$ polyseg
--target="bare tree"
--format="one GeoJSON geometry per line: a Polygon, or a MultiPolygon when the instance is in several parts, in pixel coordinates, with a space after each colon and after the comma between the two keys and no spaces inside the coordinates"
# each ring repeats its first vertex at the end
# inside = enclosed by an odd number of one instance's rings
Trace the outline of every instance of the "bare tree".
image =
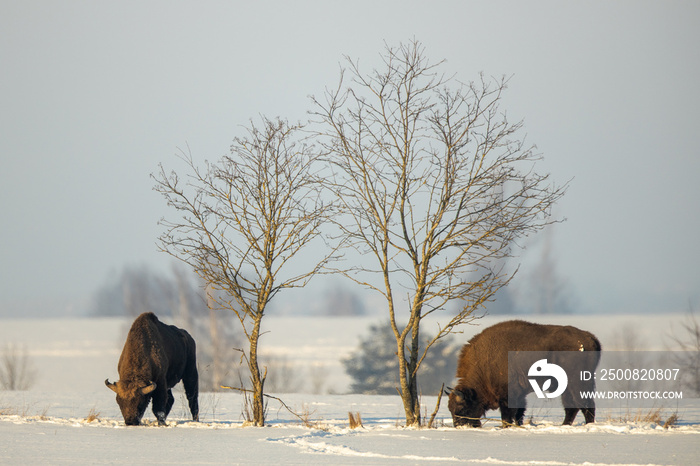
{"type": "Polygon", "coordinates": [[[27,390],[33,385],[36,378],[36,371],[26,349],[12,344],[7,344],[0,353],[0,387],[6,390],[27,390]]]}
{"type": "Polygon", "coordinates": [[[575,297],[568,281],[560,273],[554,251],[553,228],[547,228],[537,240],[541,239],[540,260],[530,274],[526,276],[523,285],[525,289],[523,293],[523,300],[520,304],[525,306],[531,312],[537,314],[566,314],[575,312],[575,297]]]}
{"type": "Polygon", "coordinates": [[[351,290],[337,286],[326,288],[321,299],[322,307],[319,312],[323,315],[342,316],[356,316],[365,315],[367,312],[366,308],[360,296],[359,296],[351,290]]]}
{"type": "Polygon", "coordinates": [[[700,324],[691,305],[689,311],[681,325],[680,330],[675,330],[671,336],[672,343],[675,347],[674,358],[673,362],[683,369],[682,375],[682,380],[683,386],[687,388],[697,395],[700,394],[700,324]]]}
{"type": "Polygon", "coordinates": [[[114,274],[101,286],[93,296],[92,311],[95,315],[106,316],[128,316],[134,318],[144,312],[153,312],[160,316],[173,314],[171,307],[171,295],[176,292],[172,280],[143,265],[137,266],[125,267],[118,275],[114,274]]]}
{"type": "Polygon", "coordinates": [[[498,107],[508,79],[482,79],[465,85],[438,72],[442,63],[430,64],[420,43],[414,42],[387,49],[382,55],[383,68],[364,74],[357,63],[348,58],[337,88],[327,90],[322,99],[314,98],[314,115],[321,127],[319,139],[327,152],[333,174],[327,178],[341,209],[334,218],[345,245],[363,254],[363,264],[339,272],[384,296],[396,344],[400,391],[408,425],[421,425],[417,373],[423,359],[436,342],[473,318],[473,313],[513,276],[489,265],[511,255],[514,242],[551,224],[551,206],[564,194],[565,188],[552,185],[546,176],[533,171],[538,155],[518,136],[522,123],[511,123],[498,107]],[[420,329],[424,317],[442,311],[448,302],[464,302],[456,314],[446,314],[433,339],[422,339],[420,329]],[[469,273],[482,270],[477,280],[469,273]]]}
{"type": "Polygon", "coordinates": [[[291,260],[321,236],[319,226],[326,220],[328,208],[321,201],[319,195],[319,181],[314,170],[316,159],[311,146],[295,139],[301,128],[280,120],[263,119],[262,129],[251,123],[246,136],[234,139],[230,154],[214,164],[206,163],[203,169],[196,166],[190,154],[182,154],[190,172],[187,181],[183,182],[175,172],[168,173],[162,168],[155,177],[156,188],[180,214],[180,220],[161,220],[167,231],[160,237],[161,249],[190,265],[215,293],[209,293],[217,306],[233,311],[249,343],[248,350],[240,350],[249,370],[253,396],[253,423],[258,426],[264,426],[264,386],[266,375],[258,363],[262,319],[271,300],[282,290],[303,286],[322,269],[329,257],[322,257],[296,274],[290,266],[291,260]]]}

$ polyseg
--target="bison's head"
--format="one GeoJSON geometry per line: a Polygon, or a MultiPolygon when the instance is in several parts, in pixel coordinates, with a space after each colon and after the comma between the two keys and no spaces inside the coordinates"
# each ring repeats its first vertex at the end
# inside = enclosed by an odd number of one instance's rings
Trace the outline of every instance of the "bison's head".
{"type": "Polygon", "coordinates": [[[156,384],[152,382],[134,381],[119,381],[111,384],[107,378],[105,381],[106,386],[116,393],[116,400],[119,406],[125,421],[125,425],[139,425],[141,419],[144,414],[150,400],[151,394],[156,388],[156,384]]]}
{"type": "Polygon", "coordinates": [[[465,425],[473,427],[481,427],[481,418],[485,412],[484,404],[479,401],[477,393],[474,389],[468,388],[466,389],[454,389],[448,392],[449,398],[448,407],[452,415],[454,427],[459,427],[465,425]]]}

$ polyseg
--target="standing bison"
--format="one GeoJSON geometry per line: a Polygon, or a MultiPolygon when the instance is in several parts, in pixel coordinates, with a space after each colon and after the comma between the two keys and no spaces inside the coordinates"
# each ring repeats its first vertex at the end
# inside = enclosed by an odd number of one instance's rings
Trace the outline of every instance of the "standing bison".
{"type": "MultiPolygon", "coordinates": [[[[517,370],[510,390],[511,402],[515,401],[516,408],[509,408],[509,352],[544,352],[551,363],[556,363],[561,354],[551,353],[565,351],[592,352],[579,359],[579,369],[594,372],[599,362],[601,346],[596,337],[590,333],[571,326],[543,325],[517,320],[512,320],[491,326],[472,338],[462,349],[459,356],[457,372],[458,384],[449,394],[449,407],[455,427],[466,425],[480,428],[482,415],[488,410],[500,409],[503,426],[514,424],[522,425],[525,409],[525,397],[535,388],[535,382],[530,382],[528,368],[517,370]]],[[[574,399],[580,390],[593,390],[594,381],[579,381],[570,376],[566,388],[561,394],[565,410],[564,426],[572,424],[579,410],[583,412],[587,424],[595,420],[595,403],[587,399],[584,407],[574,399]]],[[[513,353],[516,357],[524,353],[513,353]]]]}
{"type": "Polygon", "coordinates": [[[149,403],[152,398],[152,410],[160,426],[164,424],[174,402],[171,388],[182,380],[188,400],[193,420],[198,421],[198,374],[196,366],[196,345],[189,333],[174,326],[164,324],[152,313],[144,313],[136,318],[128,334],[118,365],[119,379],[115,384],[105,380],[105,385],[116,393],[116,399],[125,421],[126,425],[138,425],[149,403]]]}

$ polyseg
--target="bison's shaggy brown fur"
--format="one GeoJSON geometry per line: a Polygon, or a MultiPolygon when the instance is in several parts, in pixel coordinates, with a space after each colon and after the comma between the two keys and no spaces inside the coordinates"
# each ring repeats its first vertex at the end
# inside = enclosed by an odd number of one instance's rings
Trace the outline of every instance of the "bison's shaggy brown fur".
{"type": "Polygon", "coordinates": [[[160,426],[164,424],[174,402],[171,388],[182,380],[188,400],[193,420],[198,420],[198,374],[196,364],[196,344],[188,332],[171,325],[162,324],[153,313],[144,313],[136,318],[128,334],[118,365],[120,380],[113,384],[105,379],[105,384],[116,393],[117,402],[127,425],[138,425],[150,401],[152,400],[152,410],[160,426]]]}
{"type": "MultiPolygon", "coordinates": [[[[508,408],[509,389],[508,382],[508,351],[543,351],[547,352],[574,351],[593,352],[587,361],[585,369],[593,372],[599,361],[601,346],[596,337],[590,333],[571,326],[549,325],[536,324],[518,320],[512,320],[493,325],[472,338],[462,349],[458,361],[457,377],[459,383],[449,394],[448,406],[452,414],[454,426],[468,425],[475,427],[481,427],[481,418],[487,410],[500,409],[502,422],[506,426],[515,423],[521,426],[524,416],[525,396],[533,390],[527,379],[527,374],[520,377],[520,383],[515,385],[516,396],[520,402],[520,408],[508,408]]],[[[571,381],[562,396],[565,406],[571,404],[573,394],[580,389],[591,389],[593,385],[584,387],[578,381],[571,381]]],[[[589,405],[581,408],[587,423],[595,420],[595,404],[591,401],[589,405]]],[[[580,409],[566,407],[564,424],[571,424],[580,409]]]]}

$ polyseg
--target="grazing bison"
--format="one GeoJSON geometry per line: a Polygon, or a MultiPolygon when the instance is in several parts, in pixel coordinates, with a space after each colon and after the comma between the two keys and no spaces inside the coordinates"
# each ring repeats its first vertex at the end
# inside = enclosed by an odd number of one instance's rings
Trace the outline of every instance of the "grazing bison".
{"type": "Polygon", "coordinates": [[[149,403],[152,398],[152,410],[160,426],[164,424],[174,402],[171,388],[182,380],[188,400],[193,420],[198,421],[198,374],[196,366],[196,347],[193,338],[184,330],[163,323],[152,313],[144,313],[136,318],[128,334],[118,365],[119,379],[115,384],[105,380],[107,387],[114,391],[126,425],[138,425],[149,403]]]}
{"type": "MultiPolygon", "coordinates": [[[[509,408],[508,361],[508,351],[528,352],[532,351],[545,352],[578,351],[591,352],[589,357],[582,357],[579,369],[594,372],[600,358],[601,345],[595,336],[590,333],[571,326],[543,325],[516,320],[499,323],[487,328],[464,345],[460,353],[457,372],[458,384],[449,394],[449,407],[455,427],[466,425],[474,427],[481,427],[481,418],[487,410],[500,409],[503,426],[515,424],[522,425],[525,409],[525,398],[534,388],[527,376],[535,376],[526,369],[518,371],[510,393],[515,399],[517,408],[509,408]]],[[[564,425],[571,425],[580,408],[587,423],[595,421],[595,406],[593,400],[586,400],[586,406],[575,407],[574,395],[580,390],[593,390],[594,381],[584,382],[570,379],[566,388],[561,395],[565,410],[564,425]]],[[[550,353],[549,361],[556,364],[558,355],[550,353]]]]}

